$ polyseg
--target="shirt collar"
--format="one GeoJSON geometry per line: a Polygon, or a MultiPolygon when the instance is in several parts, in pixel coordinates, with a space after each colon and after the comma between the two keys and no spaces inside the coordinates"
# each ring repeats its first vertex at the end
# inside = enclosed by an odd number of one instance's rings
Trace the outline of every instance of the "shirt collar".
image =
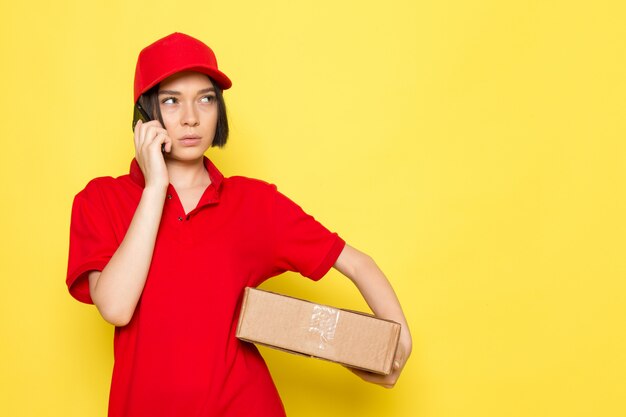
{"type": "MultiPolygon", "coordinates": [[[[220,189],[222,182],[223,178],[224,178],[222,174],[212,162],[205,156],[203,158],[204,165],[208,172],[211,182],[211,184],[216,191],[220,189]]],[[[131,162],[129,175],[133,182],[143,188],[145,185],[145,179],[136,159],[134,157],[131,162]]]]}

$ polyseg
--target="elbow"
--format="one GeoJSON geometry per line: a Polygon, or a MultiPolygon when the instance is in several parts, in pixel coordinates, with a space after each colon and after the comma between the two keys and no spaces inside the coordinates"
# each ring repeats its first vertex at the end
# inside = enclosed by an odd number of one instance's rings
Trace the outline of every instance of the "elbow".
{"type": "Polygon", "coordinates": [[[117,327],[122,327],[127,325],[132,319],[136,305],[136,302],[133,303],[130,299],[126,299],[121,295],[117,293],[109,291],[98,286],[100,274],[99,274],[90,279],[90,289],[92,300],[104,320],[117,327]]]}
{"type": "Polygon", "coordinates": [[[123,308],[122,306],[103,306],[97,305],[99,311],[104,320],[113,325],[117,327],[123,327],[127,325],[131,320],[134,312],[127,308],[123,308]]]}

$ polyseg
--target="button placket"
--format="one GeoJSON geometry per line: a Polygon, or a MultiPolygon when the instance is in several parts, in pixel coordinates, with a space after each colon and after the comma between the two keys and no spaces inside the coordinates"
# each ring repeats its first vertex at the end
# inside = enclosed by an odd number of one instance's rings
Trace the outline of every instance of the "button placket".
{"type": "Polygon", "coordinates": [[[193,241],[192,236],[194,226],[190,220],[190,216],[187,214],[184,216],[179,216],[181,234],[180,232],[180,242],[186,245],[191,245],[193,241]]]}

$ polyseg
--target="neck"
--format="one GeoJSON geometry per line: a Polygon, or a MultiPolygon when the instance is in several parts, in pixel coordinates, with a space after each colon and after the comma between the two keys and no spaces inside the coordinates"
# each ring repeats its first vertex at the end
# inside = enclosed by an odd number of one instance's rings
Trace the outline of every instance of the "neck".
{"type": "Polygon", "coordinates": [[[176,189],[182,189],[198,187],[200,186],[205,187],[211,183],[210,178],[204,164],[203,158],[191,161],[183,161],[170,159],[166,159],[166,163],[170,182],[176,189]]]}

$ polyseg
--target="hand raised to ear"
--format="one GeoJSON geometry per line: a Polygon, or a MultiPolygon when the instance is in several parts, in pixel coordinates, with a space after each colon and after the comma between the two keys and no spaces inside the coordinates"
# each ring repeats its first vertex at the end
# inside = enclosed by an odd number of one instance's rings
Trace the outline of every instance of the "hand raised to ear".
{"type": "Polygon", "coordinates": [[[163,155],[162,146],[166,152],[171,152],[172,141],[167,132],[158,121],[150,121],[145,123],[138,121],[134,131],[135,157],[139,165],[144,176],[146,187],[162,187],[167,188],[169,182],[169,178],[163,155]]]}

